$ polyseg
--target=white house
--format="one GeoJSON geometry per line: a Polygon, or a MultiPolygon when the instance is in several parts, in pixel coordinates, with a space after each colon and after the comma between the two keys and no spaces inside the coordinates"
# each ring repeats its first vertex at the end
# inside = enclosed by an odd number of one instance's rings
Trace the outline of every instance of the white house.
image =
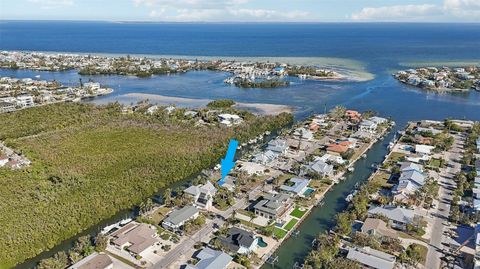
{"type": "Polygon", "coordinates": [[[226,114],[220,114],[218,115],[219,121],[220,123],[225,125],[228,126],[240,124],[242,122],[242,118],[239,116],[234,114],[230,114],[224,113],[226,114]]]}
{"type": "Polygon", "coordinates": [[[281,186],[280,187],[281,190],[288,193],[291,193],[297,196],[303,197],[306,195],[304,195],[308,188],[308,186],[311,180],[310,179],[292,178],[286,182],[281,186]]]}
{"type": "Polygon", "coordinates": [[[217,194],[217,190],[213,184],[209,181],[206,181],[208,182],[202,185],[191,186],[184,190],[185,193],[193,198],[194,204],[196,206],[203,209],[208,210],[212,209],[213,197],[217,194]]]}
{"type": "Polygon", "coordinates": [[[21,96],[17,96],[16,99],[17,106],[24,108],[29,107],[35,106],[34,105],[34,100],[32,96],[30,95],[19,95],[21,96]]]}
{"type": "Polygon", "coordinates": [[[377,130],[378,124],[372,121],[368,120],[362,120],[364,121],[360,122],[359,127],[360,130],[366,132],[373,133],[377,130]]]}

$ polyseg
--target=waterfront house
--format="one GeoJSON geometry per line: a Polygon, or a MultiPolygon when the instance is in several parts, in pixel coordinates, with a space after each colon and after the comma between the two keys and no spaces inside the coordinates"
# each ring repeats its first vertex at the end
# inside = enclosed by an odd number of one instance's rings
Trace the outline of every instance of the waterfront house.
{"type": "Polygon", "coordinates": [[[280,185],[280,190],[284,191],[284,192],[293,194],[297,196],[304,197],[304,193],[308,190],[308,186],[311,180],[310,179],[292,178],[287,181],[281,186],[280,185]]]}
{"type": "Polygon", "coordinates": [[[159,241],[157,238],[157,229],[155,226],[142,223],[131,222],[126,225],[118,230],[112,233],[112,238],[111,243],[116,247],[121,250],[126,250],[133,255],[138,255],[143,256],[143,254],[151,250],[154,245],[159,241]]]}
{"type": "Polygon", "coordinates": [[[364,222],[361,228],[361,232],[381,238],[382,237],[398,238],[398,233],[394,230],[388,227],[388,226],[383,220],[375,218],[367,218],[364,222]]]}
{"type": "Polygon", "coordinates": [[[277,193],[273,194],[265,194],[262,200],[255,204],[254,209],[255,215],[259,216],[264,217],[270,220],[280,220],[284,215],[292,206],[292,202],[289,195],[280,193],[280,194],[277,193]]]}
{"type": "Polygon", "coordinates": [[[373,122],[377,124],[377,126],[383,124],[384,124],[388,122],[388,119],[382,117],[374,116],[368,119],[368,120],[373,122]]]}
{"type": "Polygon", "coordinates": [[[480,153],[480,137],[476,140],[477,152],[480,153]]]}
{"type": "Polygon", "coordinates": [[[268,151],[268,150],[278,154],[284,154],[286,153],[288,148],[287,141],[282,139],[274,139],[268,143],[266,150],[268,151]]]}
{"type": "Polygon", "coordinates": [[[327,177],[332,177],[334,173],[334,169],[333,165],[328,164],[326,161],[322,159],[317,157],[316,159],[307,165],[302,166],[304,169],[303,174],[306,174],[308,170],[317,173],[322,176],[327,177]]]}
{"type": "Polygon", "coordinates": [[[360,122],[359,126],[359,130],[370,133],[375,133],[376,129],[377,131],[378,124],[372,121],[368,120],[364,120],[360,122]]]}
{"type": "Polygon", "coordinates": [[[237,161],[237,168],[239,171],[247,173],[249,176],[260,175],[264,175],[265,173],[266,167],[258,163],[252,162],[237,161]]]}
{"type": "Polygon", "coordinates": [[[114,265],[112,260],[107,254],[94,252],[66,269],[113,269],[113,265],[114,265]]]}
{"type": "Polygon", "coordinates": [[[386,206],[382,207],[373,207],[368,210],[368,214],[371,218],[377,215],[382,215],[388,218],[390,227],[402,230],[406,230],[407,224],[413,224],[415,220],[415,216],[414,211],[409,209],[393,206],[386,206]]]}
{"type": "Polygon", "coordinates": [[[184,190],[184,192],[188,195],[193,198],[194,204],[196,206],[199,208],[207,210],[211,210],[212,208],[213,198],[216,194],[217,193],[217,189],[215,187],[211,182],[207,180],[206,184],[200,185],[195,185],[191,186],[184,190]]]}
{"type": "Polygon", "coordinates": [[[221,245],[226,249],[233,253],[242,254],[248,254],[253,252],[257,249],[258,243],[258,239],[255,234],[249,231],[235,227],[231,227],[225,236],[219,236],[218,239],[221,245]]]}
{"type": "Polygon", "coordinates": [[[364,248],[356,247],[352,247],[348,249],[347,259],[357,262],[361,264],[367,268],[384,269],[393,269],[395,265],[396,257],[381,251],[376,250],[369,247],[362,247],[364,248]]]}
{"type": "Polygon", "coordinates": [[[186,264],[184,268],[187,269],[223,269],[230,268],[229,266],[232,262],[233,258],[227,254],[221,251],[216,250],[206,247],[196,254],[194,258],[198,261],[194,264],[186,264]]]}
{"type": "Polygon", "coordinates": [[[196,219],[199,215],[199,213],[198,209],[194,206],[186,206],[182,208],[177,210],[174,210],[163,220],[162,225],[165,228],[172,231],[180,231],[184,224],[188,221],[196,219]]]}
{"type": "Polygon", "coordinates": [[[264,165],[268,165],[269,164],[278,157],[278,153],[276,153],[270,150],[266,150],[268,151],[257,153],[259,154],[255,155],[253,161],[264,165]]]}

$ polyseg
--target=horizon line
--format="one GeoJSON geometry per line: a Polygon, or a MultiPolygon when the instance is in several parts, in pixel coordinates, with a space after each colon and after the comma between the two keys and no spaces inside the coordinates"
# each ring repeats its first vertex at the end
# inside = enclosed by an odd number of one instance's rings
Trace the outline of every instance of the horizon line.
{"type": "Polygon", "coordinates": [[[97,22],[120,23],[147,23],[156,24],[154,23],[163,24],[365,24],[369,23],[374,24],[480,24],[480,21],[463,22],[455,21],[163,21],[141,20],[118,20],[96,19],[4,19],[0,18],[0,22],[39,22],[37,21],[46,22],[97,22]]]}

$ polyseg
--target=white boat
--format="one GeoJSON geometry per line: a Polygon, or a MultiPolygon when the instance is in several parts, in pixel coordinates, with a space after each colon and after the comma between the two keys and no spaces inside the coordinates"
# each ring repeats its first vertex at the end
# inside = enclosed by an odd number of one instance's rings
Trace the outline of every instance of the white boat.
{"type": "Polygon", "coordinates": [[[345,199],[345,201],[350,202],[351,202],[351,201],[353,198],[353,194],[349,194],[345,199]]]}
{"type": "Polygon", "coordinates": [[[353,172],[354,171],[354,167],[350,167],[347,169],[349,172],[353,172]]]}
{"type": "Polygon", "coordinates": [[[104,227],[100,233],[104,235],[108,233],[110,231],[118,226],[118,223],[114,223],[114,224],[107,226],[105,228],[104,227]]]}
{"type": "Polygon", "coordinates": [[[131,222],[133,219],[131,218],[127,218],[121,221],[120,222],[119,224],[122,226],[127,224],[131,222]]]}
{"type": "Polygon", "coordinates": [[[40,75],[36,75],[35,78],[40,78],[41,76],[40,75]]]}

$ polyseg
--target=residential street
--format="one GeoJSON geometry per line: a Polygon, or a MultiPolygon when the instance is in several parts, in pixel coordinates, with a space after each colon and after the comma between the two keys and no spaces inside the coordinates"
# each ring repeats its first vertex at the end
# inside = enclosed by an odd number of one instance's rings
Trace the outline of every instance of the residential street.
{"type": "Polygon", "coordinates": [[[455,140],[454,144],[449,152],[445,153],[444,158],[447,163],[447,167],[441,169],[438,180],[440,185],[439,192],[439,203],[436,209],[430,211],[430,223],[433,223],[430,243],[428,247],[428,252],[425,267],[429,269],[435,269],[440,268],[443,248],[442,242],[446,242],[446,238],[443,233],[447,226],[448,219],[450,208],[450,202],[452,198],[451,191],[447,188],[455,188],[456,183],[454,182],[453,177],[461,171],[461,165],[458,161],[461,157],[462,147],[463,149],[464,138],[458,135],[453,135],[455,140]]]}
{"type": "MultiPolygon", "coordinates": [[[[224,224],[224,220],[217,217],[211,221],[207,219],[207,223],[198,231],[193,235],[183,241],[179,244],[173,248],[166,254],[164,258],[151,267],[155,269],[162,269],[167,268],[174,262],[178,260],[181,255],[187,252],[193,248],[196,242],[208,242],[213,233],[215,229],[213,226],[220,227],[224,224]]],[[[222,218],[226,219],[232,215],[233,211],[246,207],[246,203],[245,199],[239,198],[233,206],[224,211],[218,213],[222,216],[222,218]]],[[[255,188],[252,192],[260,192],[260,187],[255,188]]]]}

